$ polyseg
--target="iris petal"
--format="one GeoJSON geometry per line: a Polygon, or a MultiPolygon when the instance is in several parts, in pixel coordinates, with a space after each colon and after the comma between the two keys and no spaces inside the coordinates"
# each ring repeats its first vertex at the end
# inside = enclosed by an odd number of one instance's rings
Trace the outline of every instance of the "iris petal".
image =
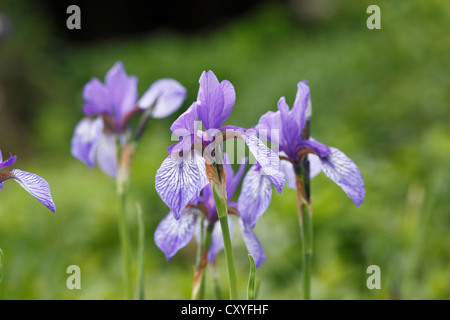
{"type": "Polygon", "coordinates": [[[200,192],[208,182],[206,175],[205,163],[203,158],[194,152],[192,152],[183,157],[167,156],[160,167],[157,171],[155,179],[155,184],[156,190],[161,198],[169,207],[173,213],[176,219],[179,219],[181,211],[191,202],[196,202],[200,192]]]}
{"type": "Polygon", "coordinates": [[[333,147],[329,147],[331,152],[327,157],[320,159],[322,164],[322,170],[324,174],[339,186],[340,186],[347,195],[353,202],[359,208],[363,201],[365,196],[365,187],[362,175],[355,163],[341,151],[333,147]]]}
{"type": "Polygon", "coordinates": [[[272,189],[271,182],[267,176],[262,174],[258,165],[253,165],[247,173],[243,181],[240,195],[238,199],[238,210],[244,222],[252,227],[255,225],[257,220],[261,217],[268,207],[270,203],[272,194],[272,189]]]}
{"type": "Polygon", "coordinates": [[[154,240],[156,244],[165,255],[167,260],[171,259],[179,250],[187,245],[190,241],[194,232],[195,220],[193,209],[187,208],[181,213],[179,220],[175,219],[174,214],[171,212],[160,222],[156,229],[154,236],[154,240]]]}
{"type": "Polygon", "coordinates": [[[95,154],[97,146],[102,134],[103,130],[104,123],[102,118],[90,119],[92,118],[84,118],[79,122],[75,128],[73,136],[71,142],[71,152],[73,156],[83,162],[90,167],[93,167],[95,164],[95,154]]]}
{"type": "Polygon", "coordinates": [[[139,100],[137,104],[140,108],[145,109],[152,107],[152,118],[163,118],[168,116],[179,109],[186,97],[187,91],[179,82],[173,79],[167,79],[161,79],[154,82],[143,95],[139,100]]]}
{"type": "Polygon", "coordinates": [[[266,258],[264,251],[257,237],[252,228],[241,219],[239,219],[239,224],[248,253],[252,255],[252,256],[255,261],[255,267],[257,268],[261,266],[264,262],[266,258]]]}
{"type": "Polygon", "coordinates": [[[22,187],[53,212],[55,212],[55,206],[50,192],[50,188],[47,182],[42,178],[38,175],[17,169],[12,169],[11,174],[12,178],[19,183],[22,187]]]}

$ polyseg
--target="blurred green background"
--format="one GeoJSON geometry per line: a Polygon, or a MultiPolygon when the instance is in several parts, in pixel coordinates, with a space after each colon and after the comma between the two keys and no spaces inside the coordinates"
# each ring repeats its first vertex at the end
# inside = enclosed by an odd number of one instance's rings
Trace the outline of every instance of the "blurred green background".
{"type": "MultiPolygon", "coordinates": [[[[141,95],[153,81],[163,77],[174,77],[188,89],[188,97],[179,111],[168,118],[152,121],[140,144],[133,167],[128,209],[133,249],[137,241],[135,201],[139,201],[144,211],[146,236],[145,267],[145,293],[147,299],[189,299],[196,246],[194,241],[168,262],[153,242],[154,229],[169,210],[155,192],[154,177],[170,143],[170,125],[196,98],[199,76],[203,70],[213,70],[219,79],[230,79],[237,91],[236,106],[226,123],[246,127],[253,126],[264,112],[276,109],[277,100],[283,95],[292,106],[298,80],[307,79],[311,88],[313,107],[312,136],[345,152],[359,167],[366,182],[366,198],[359,211],[338,187],[321,174],[312,183],[315,233],[312,290],[314,299],[450,299],[450,216],[449,212],[450,102],[450,2],[437,0],[425,1],[268,1],[254,4],[241,12],[217,20],[219,7],[209,7],[182,21],[193,20],[192,28],[155,26],[144,32],[115,33],[113,26],[136,9],[129,3],[108,20],[101,11],[91,12],[81,5],[82,31],[67,30],[65,7],[56,13],[38,2],[5,0],[0,5],[0,147],[5,157],[11,152],[19,157],[14,167],[41,175],[49,182],[57,210],[54,215],[13,182],[7,182],[0,194],[0,246],[5,256],[0,299],[122,299],[124,295],[117,221],[120,204],[115,194],[115,182],[97,169],[90,169],[70,155],[70,142],[74,127],[82,117],[82,87],[92,76],[101,79],[116,61],[122,61],[128,73],[138,76],[141,95]],[[375,3],[381,7],[381,30],[368,30],[366,7],[375,3]],[[74,264],[81,267],[81,290],[68,290],[66,268],[74,264]],[[381,270],[381,290],[369,290],[366,286],[368,265],[378,265],[381,270]],[[92,23],[92,15],[98,15],[97,24],[92,23]],[[110,27],[114,32],[101,34],[110,27]],[[90,15],[90,23],[82,22],[90,15]]],[[[269,209],[259,221],[255,228],[268,259],[257,271],[260,299],[299,299],[301,295],[300,276],[300,246],[295,191],[286,188],[281,195],[275,192],[269,209]]],[[[245,298],[249,267],[246,249],[236,227],[233,241],[240,297],[245,298]]],[[[221,252],[217,261],[222,289],[226,289],[225,257],[221,252]]],[[[209,275],[206,297],[215,298],[209,275]]],[[[183,11],[175,5],[172,10],[183,16],[183,11]]]]}

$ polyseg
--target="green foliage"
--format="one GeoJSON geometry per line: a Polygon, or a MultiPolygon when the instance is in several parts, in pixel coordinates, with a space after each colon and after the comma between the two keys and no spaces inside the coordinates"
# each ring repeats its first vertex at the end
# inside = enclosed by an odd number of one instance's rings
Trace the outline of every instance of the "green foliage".
{"type": "MultiPolygon", "coordinates": [[[[82,87],[92,77],[103,78],[107,70],[118,60],[122,61],[128,73],[138,76],[141,95],[154,80],[172,76],[188,88],[188,97],[182,108],[169,118],[152,121],[142,139],[133,166],[129,196],[129,221],[133,255],[137,255],[138,223],[134,202],[141,202],[145,225],[145,298],[150,299],[186,299],[190,297],[196,248],[194,241],[168,262],[153,242],[153,234],[158,223],[169,211],[155,191],[154,177],[170,143],[169,125],[195,100],[201,71],[212,69],[220,79],[228,79],[235,85],[237,96],[236,105],[227,123],[247,127],[253,126],[263,113],[276,109],[278,99],[283,95],[292,105],[298,80],[307,79],[311,88],[313,111],[311,134],[319,140],[343,151],[359,166],[366,183],[366,198],[359,211],[338,187],[321,174],[312,181],[314,238],[314,251],[312,271],[312,298],[320,299],[450,299],[450,243],[448,239],[450,201],[448,195],[450,147],[449,106],[450,96],[448,22],[450,18],[450,3],[445,1],[380,1],[382,30],[368,30],[366,9],[373,1],[340,1],[334,15],[314,25],[301,25],[290,8],[279,5],[265,5],[212,33],[184,36],[168,31],[160,31],[143,38],[119,38],[88,45],[68,45],[54,34],[42,11],[31,9],[38,4],[30,1],[9,1],[5,11],[11,18],[15,32],[1,44],[0,59],[0,147],[4,155],[11,152],[19,157],[15,167],[39,174],[49,182],[58,213],[52,214],[13,182],[7,181],[0,193],[0,247],[8,258],[3,268],[2,299],[122,299],[121,261],[117,219],[120,204],[115,193],[115,182],[96,169],[90,169],[70,155],[70,140],[75,126],[82,116],[82,87]],[[366,268],[373,263],[381,268],[381,290],[368,290],[366,268]],[[82,290],[68,290],[66,268],[73,264],[80,266],[82,290]]],[[[274,192],[272,203],[255,228],[268,259],[257,271],[261,284],[257,297],[263,299],[298,299],[300,295],[300,244],[295,192],[286,188],[281,195],[274,192]]],[[[233,243],[239,294],[243,296],[247,286],[248,266],[247,253],[239,232],[234,232],[233,243]]],[[[225,257],[221,252],[217,262],[222,288],[227,288],[225,257]]],[[[207,274],[206,297],[215,298],[211,280],[207,274]]]]}

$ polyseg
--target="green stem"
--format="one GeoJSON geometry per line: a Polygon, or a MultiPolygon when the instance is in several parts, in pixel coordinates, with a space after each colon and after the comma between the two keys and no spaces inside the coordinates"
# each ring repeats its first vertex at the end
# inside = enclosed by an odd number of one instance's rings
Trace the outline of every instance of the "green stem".
{"type": "Polygon", "coordinates": [[[300,231],[302,246],[302,278],[303,298],[309,301],[311,297],[310,293],[311,289],[311,263],[313,251],[313,232],[312,215],[311,204],[309,200],[309,189],[305,191],[305,187],[310,188],[304,184],[303,174],[297,174],[297,196],[299,216],[300,231]]]}
{"type": "Polygon", "coordinates": [[[302,219],[303,237],[302,241],[303,261],[303,292],[305,300],[310,300],[311,267],[311,263],[313,251],[313,238],[312,219],[310,207],[309,205],[302,205],[302,219]]]}
{"type": "Polygon", "coordinates": [[[232,249],[230,233],[228,225],[228,218],[226,215],[219,218],[221,226],[224,244],[224,249],[226,257],[226,262],[228,273],[229,282],[230,296],[230,300],[237,300],[237,282],[233,256],[232,249]]]}
{"type": "Polygon", "coordinates": [[[138,216],[138,246],[137,269],[137,285],[136,298],[139,300],[145,300],[144,282],[145,283],[144,273],[144,269],[145,257],[144,259],[145,251],[145,228],[142,210],[141,206],[138,203],[136,204],[138,216]]]}
{"type": "Polygon", "coordinates": [[[126,197],[124,192],[119,194],[121,203],[121,208],[119,216],[119,228],[121,247],[122,251],[123,267],[123,272],[126,291],[126,296],[128,300],[132,299],[132,279],[130,263],[131,258],[130,255],[130,248],[129,237],[126,219],[126,197]]]}
{"type": "Polygon", "coordinates": [[[191,300],[203,300],[205,291],[205,270],[208,264],[207,259],[207,255],[211,242],[212,237],[213,225],[211,224],[207,226],[206,231],[206,237],[204,232],[203,223],[203,217],[201,220],[201,234],[198,254],[197,259],[196,269],[194,273],[193,290],[192,289],[191,300]]]}

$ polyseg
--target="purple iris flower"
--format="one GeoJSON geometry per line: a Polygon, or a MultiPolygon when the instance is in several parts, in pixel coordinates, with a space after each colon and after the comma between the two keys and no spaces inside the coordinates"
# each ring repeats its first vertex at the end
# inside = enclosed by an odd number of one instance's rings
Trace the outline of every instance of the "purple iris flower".
{"type": "Polygon", "coordinates": [[[186,96],[186,90],[178,81],[171,79],[160,79],[153,83],[138,101],[137,80],[136,76],[128,76],[121,62],[117,62],[107,73],[104,84],[96,78],[91,79],[84,87],[83,92],[84,105],[83,110],[86,116],[76,126],[71,144],[71,152],[73,156],[93,168],[96,162],[103,172],[115,178],[118,173],[118,146],[123,147],[129,139],[130,129],[127,125],[129,120],[138,114],[144,114],[148,117],[163,118],[173,113],[180,107],[186,96]]]}
{"type": "Polygon", "coordinates": [[[277,154],[256,137],[254,130],[247,130],[232,125],[222,126],[234,107],[236,97],[235,90],[232,84],[227,79],[220,82],[212,71],[202,73],[199,82],[199,89],[197,99],[171,126],[172,133],[181,139],[168,149],[169,154],[165,159],[156,174],[155,183],[156,189],[161,198],[168,206],[176,219],[180,219],[182,212],[189,203],[196,204],[203,189],[208,183],[205,166],[205,159],[211,162],[221,163],[220,157],[214,158],[218,153],[210,146],[217,146],[226,139],[233,138],[238,138],[244,141],[260,166],[262,171],[281,193],[284,183],[284,174],[281,169],[281,162],[277,154]],[[206,131],[199,130],[200,121],[206,131]]]}
{"type": "MultiPolygon", "coordinates": [[[[42,178],[38,175],[17,169],[11,169],[4,172],[0,172],[0,191],[3,187],[4,181],[10,179],[14,179],[22,187],[53,212],[55,212],[55,206],[50,192],[50,188],[47,182],[42,178]]],[[[10,158],[4,161],[3,160],[1,150],[0,151],[0,170],[15,164],[17,157],[10,154],[10,158]]]]}
{"type": "MultiPolygon", "coordinates": [[[[311,179],[322,171],[325,175],[339,186],[355,204],[359,208],[365,198],[365,186],[361,173],[355,163],[340,150],[325,145],[312,138],[302,139],[302,133],[310,119],[312,114],[310,91],[306,81],[298,82],[298,89],[292,110],[290,110],[283,96],[278,103],[278,112],[269,111],[261,117],[256,128],[257,134],[262,134],[273,143],[277,144],[280,150],[279,154],[282,160],[282,166],[289,187],[296,189],[296,177],[295,168],[300,165],[301,156],[307,154],[310,165],[310,173],[311,179]]],[[[259,169],[255,168],[244,178],[242,194],[249,194],[249,198],[262,199],[261,194],[265,194],[270,199],[268,195],[268,183],[259,182],[260,188],[255,188],[256,181],[267,179],[263,177],[259,177],[255,172],[259,169]]],[[[248,203],[246,209],[260,214],[257,205],[265,206],[265,203],[254,203],[248,203]]]]}
{"type": "MultiPolygon", "coordinates": [[[[212,190],[211,185],[207,184],[202,190],[195,204],[191,203],[186,206],[181,212],[179,219],[171,212],[161,221],[156,230],[154,236],[155,243],[164,253],[168,261],[172,258],[179,250],[187,245],[193,237],[199,242],[200,228],[213,227],[210,247],[208,251],[207,258],[208,262],[214,262],[217,255],[224,247],[221,227],[219,223],[212,190]],[[204,225],[202,226],[200,216],[204,216],[204,225]]],[[[230,200],[228,200],[228,205],[230,212],[238,215],[240,229],[246,246],[248,251],[254,258],[256,267],[259,267],[265,260],[265,254],[257,237],[253,230],[254,226],[248,224],[249,218],[240,214],[238,204],[230,200]]],[[[235,174],[233,169],[225,153],[223,166],[226,174],[226,189],[228,198],[232,198],[243,176],[246,164],[244,160],[235,174]]],[[[229,216],[230,233],[232,229],[231,219],[229,216]]]]}

